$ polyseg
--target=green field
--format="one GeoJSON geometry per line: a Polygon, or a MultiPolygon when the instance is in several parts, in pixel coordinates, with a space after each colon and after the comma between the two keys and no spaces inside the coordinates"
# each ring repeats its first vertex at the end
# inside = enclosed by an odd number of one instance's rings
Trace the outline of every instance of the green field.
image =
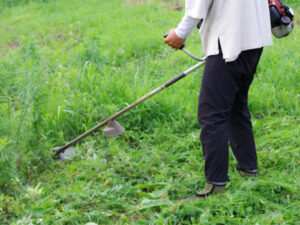
{"type": "MultiPolygon", "coordinates": [[[[89,222],[102,224],[300,224],[300,71],[300,0],[285,0],[296,10],[295,29],[289,37],[275,41],[273,46],[265,48],[249,95],[249,106],[251,110],[259,161],[259,177],[250,179],[240,178],[235,169],[235,160],[230,152],[229,174],[231,181],[226,184],[226,194],[182,204],[176,203],[176,199],[188,196],[202,188],[205,182],[203,170],[204,163],[199,135],[200,131],[197,119],[197,105],[202,73],[201,69],[117,119],[127,131],[122,135],[109,140],[99,131],[80,142],[75,148],[78,154],[72,161],[63,163],[52,160],[51,147],[62,145],[69,141],[160,85],[176,74],[197,63],[179,51],[175,51],[164,45],[162,35],[177,24],[185,13],[171,10],[176,1],[143,0],[0,0],[0,211],[0,224],[56,224],[85,224],[89,222]]],[[[202,56],[200,39],[196,30],[186,43],[188,49],[197,55],[202,56]]]]}

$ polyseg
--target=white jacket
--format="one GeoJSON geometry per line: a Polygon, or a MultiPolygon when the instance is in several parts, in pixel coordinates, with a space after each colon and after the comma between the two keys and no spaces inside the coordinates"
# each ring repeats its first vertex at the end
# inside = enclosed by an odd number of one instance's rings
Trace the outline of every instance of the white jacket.
{"type": "Polygon", "coordinates": [[[227,62],[236,60],[241,51],[258,48],[265,46],[272,45],[272,40],[268,0],[186,0],[186,16],[196,19],[204,19],[200,30],[200,34],[204,48],[205,56],[214,55],[219,54],[218,45],[218,39],[220,42],[224,58],[227,62]]]}

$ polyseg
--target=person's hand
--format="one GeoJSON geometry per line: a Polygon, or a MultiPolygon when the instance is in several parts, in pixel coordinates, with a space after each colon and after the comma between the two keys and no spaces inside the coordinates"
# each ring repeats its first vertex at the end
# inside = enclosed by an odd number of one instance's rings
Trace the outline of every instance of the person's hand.
{"type": "Polygon", "coordinates": [[[176,50],[180,49],[184,44],[185,40],[186,39],[183,39],[177,36],[175,32],[175,29],[171,29],[168,33],[168,36],[165,38],[164,43],[168,44],[171,47],[176,50]]]}

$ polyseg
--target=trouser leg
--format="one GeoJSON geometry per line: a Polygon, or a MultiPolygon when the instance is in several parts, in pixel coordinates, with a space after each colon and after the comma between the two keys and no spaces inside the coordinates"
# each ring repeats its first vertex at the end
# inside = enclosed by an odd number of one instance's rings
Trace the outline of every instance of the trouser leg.
{"type": "Polygon", "coordinates": [[[232,151],[237,160],[237,170],[257,170],[257,160],[255,144],[253,132],[252,125],[250,118],[250,113],[247,105],[248,91],[250,85],[253,79],[253,76],[248,79],[243,80],[243,83],[238,93],[233,107],[230,115],[229,126],[229,139],[232,151]]]}
{"type": "Polygon", "coordinates": [[[239,65],[236,71],[242,75],[239,80],[239,90],[237,93],[233,107],[230,114],[229,127],[229,138],[232,150],[238,162],[237,169],[242,170],[257,170],[257,158],[254,138],[251,120],[250,119],[250,113],[248,107],[248,94],[249,88],[253,80],[260,57],[262,53],[262,49],[255,49],[246,51],[241,54],[236,62],[237,65],[239,65]]]}
{"type": "Polygon", "coordinates": [[[205,161],[205,174],[207,182],[225,182],[229,180],[228,175],[228,137],[230,112],[234,102],[235,96],[238,90],[238,85],[236,80],[228,67],[225,63],[221,55],[215,55],[207,58],[202,81],[199,99],[198,110],[198,120],[202,131],[200,137],[203,149],[203,153],[205,161]]]}

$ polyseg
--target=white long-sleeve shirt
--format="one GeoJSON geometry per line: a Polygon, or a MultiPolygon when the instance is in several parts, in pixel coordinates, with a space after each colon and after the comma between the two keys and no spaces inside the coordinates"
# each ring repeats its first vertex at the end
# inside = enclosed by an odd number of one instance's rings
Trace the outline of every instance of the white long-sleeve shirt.
{"type": "Polygon", "coordinates": [[[186,0],[186,12],[184,17],[178,26],[175,31],[178,36],[182,38],[187,38],[200,19],[204,19],[200,31],[205,57],[219,54],[218,43],[218,39],[220,42],[224,59],[228,62],[236,60],[241,51],[258,48],[265,46],[272,45],[272,40],[270,20],[269,9],[267,0],[186,0]]]}

